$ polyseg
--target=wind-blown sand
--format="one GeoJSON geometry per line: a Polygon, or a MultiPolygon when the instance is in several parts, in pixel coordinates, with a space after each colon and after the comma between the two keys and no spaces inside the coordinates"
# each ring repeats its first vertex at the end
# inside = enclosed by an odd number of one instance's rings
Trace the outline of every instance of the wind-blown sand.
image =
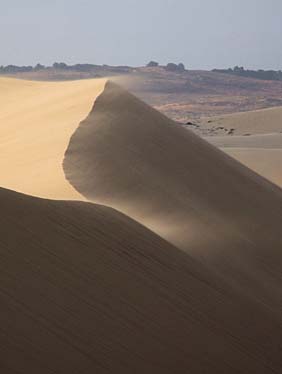
{"type": "Polygon", "coordinates": [[[211,145],[167,118],[114,84],[107,83],[104,91],[104,80],[58,83],[26,82],[28,81],[0,80],[0,96],[6,104],[1,110],[0,145],[1,159],[0,184],[28,194],[56,199],[88,199],[111,207],[77,201],[58,201],[37,198],[0,188],[1,219],[0,252],[0,370],[6,374],[84,374],[95,373],[122,374],[143,373],[166,374],[238,373],[280,374],[282,365],[282,294],[282,253],[282,190],[243,166],[211,145]],[[102,90],[92,111],[90,107],[102,90]]]}
{"type": "Polygon", "coordinates": [[[282,247],[282,190],[240,164],[194,134],[175,123],[114,84],[108,83],[87,119],[81,123],[79,128],[72,137],[64,161],[64,169],[68,179],[76,189],[88,199],[114,207],[142,223],[175,245],[181,248],[215,269],[241,290],[280,310],[282,303],[280,270],[282,266],[282,257],[280,251],[282,247]]]}
{"type": "Polygon", "coordinates": [[[0,367],[2,373],[35,374],[141,373],[171,374],[202,373],[279,373],[282,365],[281,346],[282,320],[263,305],[239,295],[208,270],[145,228],[119,213],[103,206],[77,202],[60,202],[43,200],[0,189],[1,212],[0,315],[1,322],[0,345],[0,367]]]}
{"type": "Polygon", "coordinates": [[[0,186],[4,187],[31,195],[56,199],[71,199],[80,200],[84,198],[66,182],[62,167],[62,162],[70,137],[77,127],[78,123],[87,116],[96,97],[103,91],[105,80],[97,79],[68,82],[36,82],[20,80],[9,78],[0,78],[0,156],[0,186]]]}

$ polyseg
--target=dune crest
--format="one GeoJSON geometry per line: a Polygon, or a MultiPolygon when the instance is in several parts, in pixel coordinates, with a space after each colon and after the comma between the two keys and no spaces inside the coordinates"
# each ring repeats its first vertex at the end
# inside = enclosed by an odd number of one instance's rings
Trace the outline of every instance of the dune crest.
{"type": "Polygon", "coordinates": [[[103,203],[113,207],[77,201],[58,201],[37,198],[0,188],[1,217],[0,312],[1,325],[0,342],[0,368],[4,373],[68,374],[111,373],[199,374],[204,373],[279,374],[282,366],[281,349],[282,324],[281,267],[281,190],[241,165],[195,135],[187,131],[114,84],[107,83],[103,92],[96,100],[94,108],[73,134],[66,152],[63,165],[66,176],[62,173],[62,155],[70,135],[74,131],[93,98],[103,89],[104,81],[91,81],[44,85],[17,81],[6,94],[7,112],[2,107],[1,118],[3,122],[1,148],[4,168],[1,177],[5,183],[32,194],[56,198],[77,199],[82,195],[93,202],[103,203]],[[139,221],[136,221],[111,207],[119,209],[139,221]]]}
{"type": "Polygon", "coordinates": [[[92,111],[73,135],[65,155],[64,168],[67,178],[74,187],[89,200],[113,207],[142,223],[178,247],[188,252],[214,268],[244,292],[252,294],[273,306],[280,308],[282,304],[280,271],[282,264],[282,236],[280,224],[282,220],[282,190],[245,167],[191,132],[184,129],[115,84],[108,82],[103,92],[97,99],[92,111]]]}

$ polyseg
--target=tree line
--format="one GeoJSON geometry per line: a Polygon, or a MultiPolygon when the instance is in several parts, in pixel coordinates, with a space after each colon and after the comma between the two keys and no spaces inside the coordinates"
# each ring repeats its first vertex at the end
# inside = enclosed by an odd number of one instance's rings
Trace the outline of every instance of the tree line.
{"type": "Polygon", "coordinates": [[[213,72],[222,73],[240,76],[254,78],[264,80],[270,80],[281,81],[282,79],[282,71],[280,70],[277,71],[273,70],[261,70],[263,69],[257,70],[252,70],[244,69],[244,67],[235,66],[232,70],[232,68],[226,69],[216,69],[212,70],[213,72]]]}

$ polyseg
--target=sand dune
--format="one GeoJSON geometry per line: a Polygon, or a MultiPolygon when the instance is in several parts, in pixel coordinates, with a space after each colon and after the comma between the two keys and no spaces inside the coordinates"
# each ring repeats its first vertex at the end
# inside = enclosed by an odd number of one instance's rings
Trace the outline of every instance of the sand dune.
{"type": "Polygon", "coordinates": [[[80,121],[86,117],[90,110],[96,96],[100,94],[104,87],[105,81],[101,79],[97,79],[69,82],[35,82],[6,78],[0,78],[0,120],[1,124],[0,129],[0,186],[26,193],[31,195],[56,199],[84,199],[81,195],[66,182],[62,168],[62,160],[70,138],[80,121]]]}
{"type": "Polygon", "coordinates": [[[223,148],[222,150],[226,152],[230,155],[250,168],[268,179],[282,188],[282,149],[264,149],[234,148],[223,148]]]}
{"type": "Polygon", "coordinates": [[[0,288],[0,370],[6,374],[26,374],[153,373],[157,374],[248,373],[281,373],[282,300],[281,253],[282,190],[243,166],[213,146],[178,125],[114,84],[108,82],[104,91],[104,80],[56,83],[32,82],[0,79],[0,98],[4,104],[0,112],[1,185],[33,195],[55,199],[88,199],[111,207],[91,203],[47,200],[0,188],[1,220],[0,251],[1,255],[0,288]],[[79,125],[89,112],[94,100],[102,91],[88,117],[79,125]]]}
{"type": "Polygon", "coordinates": [[[214,135],[206,137],[207,140],[219,147],[225,152],[271,181],[282,187],[282,114],[282,107],[266,109],[232,114],[202,119],[197,123],[198,129],[202,134],[214,135]],[[233,136],[225,136],[231,132],[233,136]]]}
{"type": "Polygon", "coordinates": [[[245,136],[214,136],[207,138],[211,143],[219,147],[224,151],[244,164],[255,171],[281,187],[282,187],[282,134],[276,133],[268,134],[245,136]]]}
{"type": "Polygon", "coordinates": [[[213,136],[205,138],[210,142],[220,148],[236,148],[259,149],[278,149],[276,150],[282,149],[282,134],[274,133],[270,133],[266,134],[263,134],[247,136],[213,136]]]}
{"type": "Polygon", "coordinates": [[[11,191],[0,189],[1,213],[1,250],[0,295],[1,308],[0,359],[1,372],[22,374],[33,373],[51,374],[132,373],[240,373],[279,373],[282,364],[281,347],[282,320],[270,312],[265,306],[239,295],[208,270],[137,223],[117,212],[102,206],[78,202],[59,202],[29,197],[11,191]]]}
{"type": "Polygon", "coordinates": [[[105,90],[97,100],[93,110],[72,137],[64,161],[64,169],[68,179],[76,189],[88,199],[114,207],[139,221],[172,243],[212,266],[243,292],[253,295],[277,310],[281,310],[282,303],[280,270],[282,265],[281,249],[282,245],[281,223],[282,219],[282,190],[243,166],[197,136],[178,125],[114,84],[108,83],[105,90]]]}
{"type": "Polygon", "coordinates": [[[282,133],[282,107],[277,107],[275,108],[270,108],[253,111],[244,112],[221,116],[204,119],[201,120],[201,127],[205,128],[209,128],[221,126],[229,130],[234,129],[236,135],[253,134],[282,133]]]}

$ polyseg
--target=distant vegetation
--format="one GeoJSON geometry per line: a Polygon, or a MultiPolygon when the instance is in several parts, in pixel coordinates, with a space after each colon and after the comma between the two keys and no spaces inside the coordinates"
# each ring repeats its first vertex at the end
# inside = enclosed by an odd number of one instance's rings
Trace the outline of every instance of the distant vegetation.
{"type": "MultiPolygon", "coordinates": [[[[175,72],[184,72],[186,70],[184,64],[182,63],[177,64],[173,63],[169,63],[165,66],[163,66],[164,69],[168,71],[175,72]]],[[[158,62],[154,61],[150,61],[146,66],[149,67],[158,67],[160,66],[158,62]]]]}
{"type": "Polygon", "coordinates": [[[154,61],[150,61],[147,65],[147,67],[158,67],[159,65],[159,63],[154,61]]]}
{"type": "Polygon", "coordinates": [[[185,67],[183,63],[176,64],[174,63],[168,63],[165,68],[168,71],[179,72],[183,72],[185,71],[185,67]]]}
{"type": "MultiPolygon", "coordinates": [[[[119,74],[129,73],[135,70],[133,67],[125,66],[113,66],[105,65],[85,64],[81,64],[69,65],[63,62],[56,62],[51,66],[46,66],[39,64],[32,66],[18,66],[14,65],[0,66],[0,74],[8,74],[27,73],[40,71],[45,70],[50,70],[74,72],[87,73],[93,74],[98,73],[103,73],[107,72],[119,74]]],[[[169,63],[165,66],[160,66],[167,71],[174,72],[185,72],[185,67],[183,63],[176,64],[174,63],[169,63]]],[[[155,61],[150,61],[147,65],[147,67],[160,67],[159,63],[155,61]]]]}
{"type": "Polygon", "coordinates": [[[34,70],[35,68],[36,67],[28,66],[21,66],[21,67],[13,65],[9,65],[7,66],[0,66],[0,74],[11,74],[21,72],[30,72],[34,70]]]}
{"type": "MultiPolygon", "coordinates": [[[[92,76],[103,76],[113,74],[127,74],[135,71],[135,68],[127,66],[116,66],[87,64],[79,64],[69,65],[63,62],[56,62],[51,66],[45,66],[39,63],[34,66],[18,66],[14,65],[0,66],[0,75],[6,74],[9,75],[20,73],[26,73],[42,71],[51,72],[53,71],[58,72],[88,73],[92,76]]],[[[234,68],[224,69],[217,69],[211,70],[214,72],[246,77],[264,80],[277,81],[282,81],[282,71],[266,70],[247,70],[243,67],[235,66],[234,68]]],[[[159,63],[155,61],[151,61],[145,66],[153,68],[159,67],[169,72],[181,73],[187,71],[183,63],[176,64],[171,62],[164,66],[159,65],[159,63]]]]}
{"type": "Polygon", "coordinates": [[[51,66],[46,66],[39,64],[32,66],[18,66],[14,65],[0,66],[0,74],[7,74],[24,73],[42,70],[53,69],[58,70],[94,73],[97,69],[104,70],[119,73],[126,73],[131,72],[132,68],[125,66],[118,66],[114,67],[106,65],[82,64],[68,65],[63,62],[56,62],[51,66]]]}
{"type": "Polygon", "coordinates": [[[265,80],[269,80],[282,81],[282,72],[281,70],[277,71],[271,70],[256,70],[258,71],[252,70],[245,70],[244,67],[240,67],[236,66],[237,67],[226,69],[214,69],[213,72],[215,72],[229,74],[240,76],[253,78],[265,80]]]}

